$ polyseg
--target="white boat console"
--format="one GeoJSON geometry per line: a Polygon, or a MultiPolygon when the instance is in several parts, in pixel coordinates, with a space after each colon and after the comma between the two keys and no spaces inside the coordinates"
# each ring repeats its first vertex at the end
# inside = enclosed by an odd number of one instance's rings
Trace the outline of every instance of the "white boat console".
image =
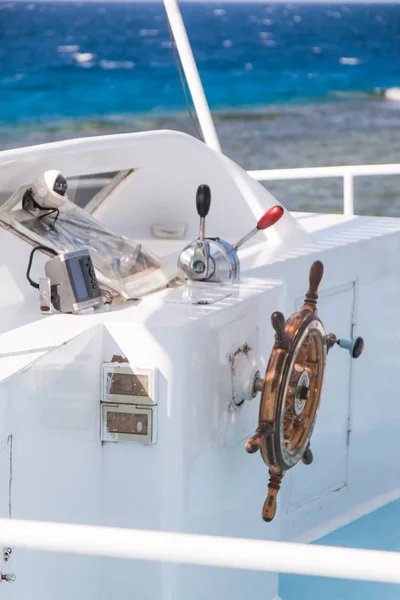
{"type": "MultiPolygon", "coordinates": [[[[193,256],[185,263],[190,267],[182,272],[181,251],[188,247],[200,252],[209,274],[209,259],[215,257],[198,222],[195,199],[199,185],[209,185],[212,199],[207,216],[207,235],[233,241],[239,240],[278,204],[276,200],[235,163],[190,137],[177,132],[153,132],[67,141],[0,153],[0,362],[0,517],[90,524],[276,540],[311,540],[400,495],[398,459],[391,450],[399,428],[399,371],[400,219],[337,216],[286,212],[237,250],[241,277],[189,277],[193,256]],[[87,310],[41,312],[39,290],[28,284],[26,272],[32,248],[40,244],[51,248],[57,255],[89,249],[103,301],[87,310]],[[59,202],[57,216],[22,206],[23,194],[47,170],[58,170],[68,182],[68,204],[59,202]],[[362,351],[359,335],[365,339],[365,351],[357,362],[351,359],[362,351]],[[270,474],[259,455],[249,456],[244,445],[249,450],[260,450],[270,474]],[[302,315],[297,322],[275,315],[302,315]]],[[[13,549],[6,568],[16,574],[16,581],[4,584],[4,598],[100,600],[130,597],[145,600],[237,600],[262,594],[266,600],[273,600],[278,594],[278,574],[58,555],[13,549]]],[[[35,282],[47,276],[51,288],[58,275],[45,270],[46,250],[36,252],[30,275],[35,282]]]]}

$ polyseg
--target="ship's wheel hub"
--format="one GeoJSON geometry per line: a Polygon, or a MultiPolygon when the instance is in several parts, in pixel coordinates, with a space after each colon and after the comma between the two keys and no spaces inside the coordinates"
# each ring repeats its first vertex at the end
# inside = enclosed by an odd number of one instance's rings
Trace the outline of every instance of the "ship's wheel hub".
{"type": "Polygon", "coordinates": [[[307,401],[310,396],[309,377],[307,370],[303,370],[300,375],[295,389],[293,409],[294,409],[294,413],[297,417],[301,415],[305,407],[307,401]]]}

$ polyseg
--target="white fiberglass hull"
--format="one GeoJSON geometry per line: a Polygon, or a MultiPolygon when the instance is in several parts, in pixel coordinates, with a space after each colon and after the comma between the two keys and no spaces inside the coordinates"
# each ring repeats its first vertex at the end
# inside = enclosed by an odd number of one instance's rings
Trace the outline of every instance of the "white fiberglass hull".
{"type": "MultiPolygon", "coordinates": [[[[157,292],[125,308],[91,315],[54,315],[44,318],[37,311],[37,292],[27,285],[24,272],[31,247],[6,229],[0,229],[1,274],[0,351],[0,517],[52,521],[286,541],[314,539],[399,495],[398,458],[392,449],[399,427],[399,372],[400,220],[303,214],[289,216],[274,233],[256,240],[241,252],[242,280],[239,284],[190,284],[157,292]],[[276,519],[267,525],[260,516],[267,489],[268,472],[259,455],[249,456],[243,446],[257,425],[259,397],[235,407],[231,396],[238,377],[232,370],[232,355],[247,344],[251,367],[264,372],[273,343],[270,314],[279,309],[287,317],[300,306],[307,286],[310,264],[317,259],[324,263],[325,275],[320,289],[319,314],[327,330],[347,338],[362,334],[367,348],[358,362],[337,348],[331,350],[318,420],[312,439],[313,465],[298,464],[284,479],[276,519]],[[154,374],[154,443],[102,441],[102,366],[118,356],[154,374]]],[[[234,164],[185,135],[157,133],[74,141],[0,154],[1,192],[29,183],[41,168],[58,168],[70,176],[133,168],[137,170],[116,195],[97,209],[93,215],[115,231],[128,235],[173,264],[180,249],[198,233],[193,193],[199,183],[209,183],[214,193],[208,232],[235,241],[275,199],[234,164]],[[152,225],[184,226],[186,240],[151,238],[152,225]]],[[[14,550],[4,569],[16,573],[16,582],[2,586],[5,599],[105,600],[112,597],[164,600],[240,599],[261,594],[271,600],[278,594],[278,574],[219,569],[14,550]]],[[[44,261],[38,256],[38,272],[44,261]]]]}

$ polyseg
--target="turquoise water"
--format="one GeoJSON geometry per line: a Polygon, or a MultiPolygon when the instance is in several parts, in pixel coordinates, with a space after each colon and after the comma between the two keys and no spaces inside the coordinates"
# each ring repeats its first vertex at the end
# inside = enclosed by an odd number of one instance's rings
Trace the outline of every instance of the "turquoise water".
{"type": "MultiPolygon", "coordinates": [[[[400,586],[398,585],[317,577],[282,575],[280,579],[280,595],[283,600],[400,600],[400,586]]],[[[380,509],[357,520],[349,525],[341,528],[315,542],[316,545],[326,545],[390,551],[400,551],[400,500],[397,500],[380,509]]]]}
{"type": "MultiPolygon", "coordinates": [[[[400,163],[400,101],[390,101],[385,94],[388,88],[400,86],[400,4],[258,3],[191,3],[182,3],[182,11],[224,153],[246,169],[282,168],[347,164],[400,163]]],[[[198,135],[186,109],[162,3],[116,2],[20,2],[0,0],[0,150],[77,137],[168,128],[198,135]]],[[[267,187],[287,209],[342,212],[342,182],[338,178],[310,181],[269,182],[267,187]]],[[[400,216],[400,176],[355,179],[355,209],[358,214],[400,216]]]]}
{"type": "MultiPolygon", "coordinates": [[[[182,11],[212,108],[226,110],[277,103],[329,101],[346,102],[357,97],[366,102],[386,89],[398,85],[400,76],[400,4],[294,4],[252,2],[218,4],[200,3],[182,4],[182,11]]],[[[0,0],[0,83],[4,98],[0,115],[3,126],[63,117],[83,119],[94,118],[103,123],[126,114],[185,109],[164,12],[162,3],[118,2],[4,2],[0,0]]]]}

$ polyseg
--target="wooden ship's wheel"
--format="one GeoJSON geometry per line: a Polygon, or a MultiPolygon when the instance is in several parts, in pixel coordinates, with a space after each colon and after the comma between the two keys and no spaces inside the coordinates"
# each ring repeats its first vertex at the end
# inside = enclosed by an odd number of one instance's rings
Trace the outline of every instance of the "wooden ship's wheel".
{"type": "Polygon", "coordinates": [[[265,521],[272,521],[276,513],[277,497],[284,474],[301,460],[308,465],[312,463],[313,457],[310,447],[310,440],[317,416],[323,384],[328,351],[336,343],[349,350],[351,355],[356,359],[363,350],[363,338],[352,341],[338,340],[334,334],[326,334],[322,323],[317,314],[318,287],[323,275],[323,264],[317,260],[310,268],[310,284],[302,308],[291,316],[286,322],[283,314],[279,312],[272,313],[271,320],[275,333],[275,341],[264,377],[256,382],[256,387],[261,393],[259,416],[259,425],[255,433],[246,443],[246,452],[253,453],[260,449],[263,460],[269,468],[270,478],[268,496],[263,507],[262,516],[265,521]]]}

